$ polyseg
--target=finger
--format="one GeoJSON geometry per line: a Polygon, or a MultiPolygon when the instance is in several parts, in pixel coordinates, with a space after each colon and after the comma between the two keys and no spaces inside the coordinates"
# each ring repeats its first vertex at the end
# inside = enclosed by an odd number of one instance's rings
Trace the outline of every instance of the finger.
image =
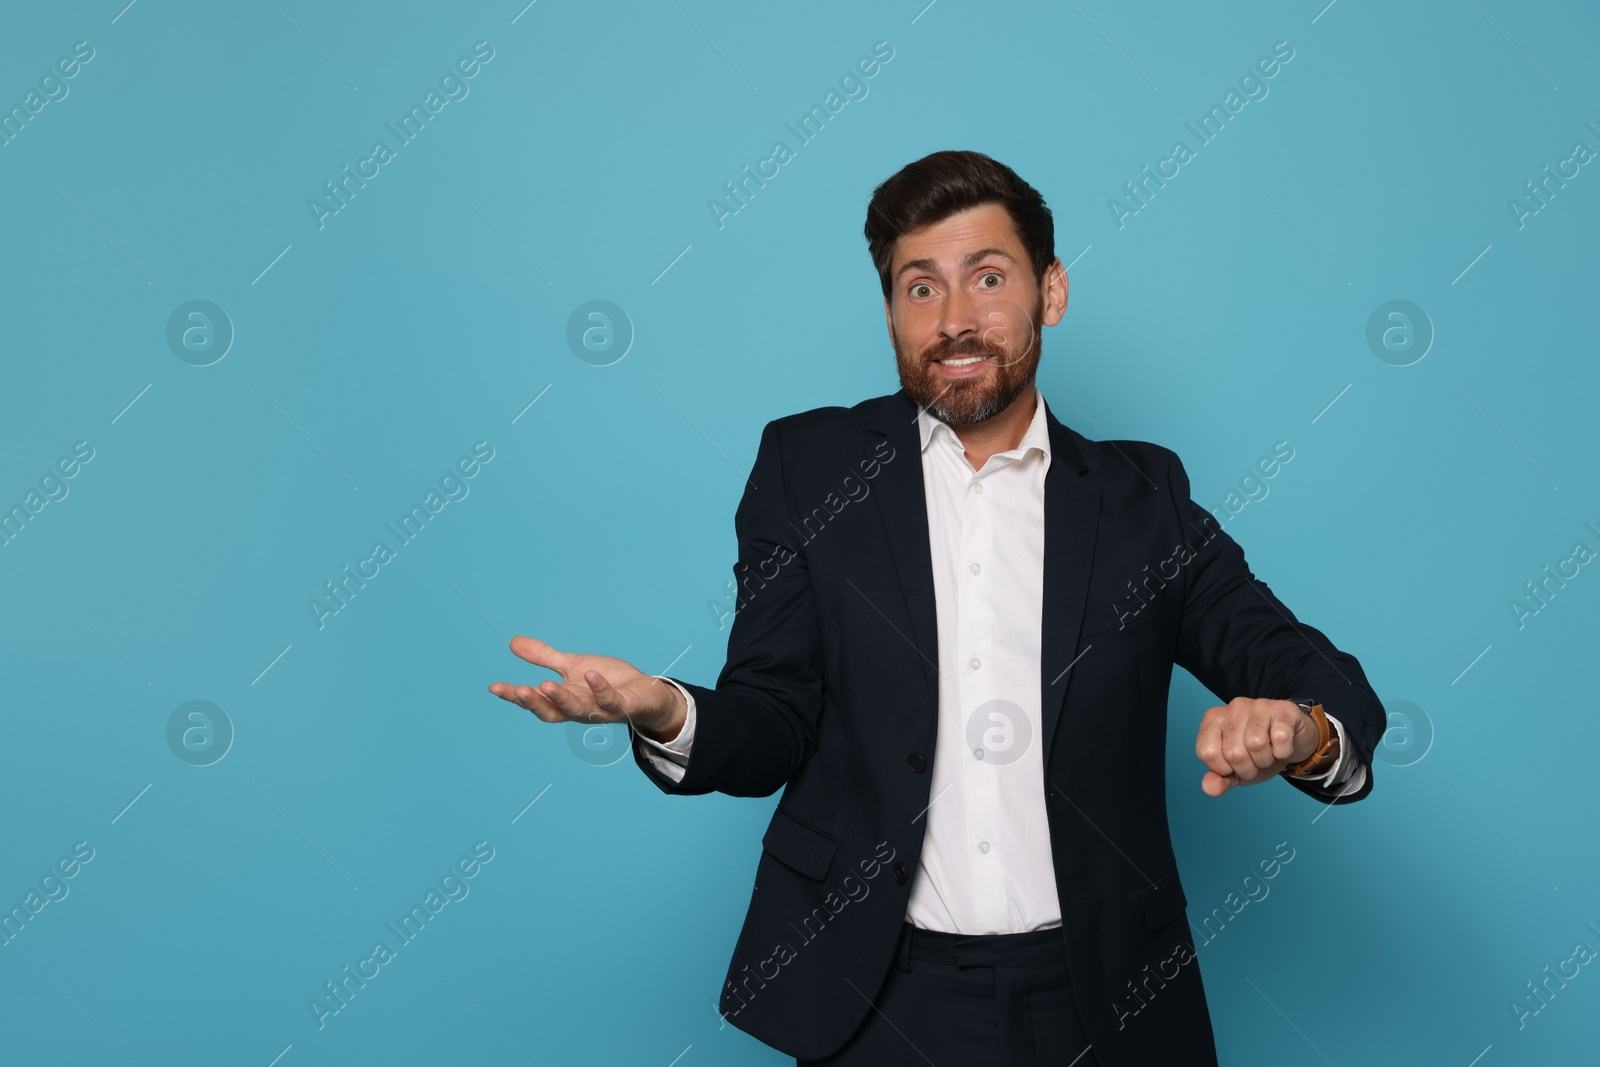
{"type": "Polygon", "coordinates": [[[1196,755],[1211,771],[1220,776],[1225,776],[1233,773],[1233,767],[1223,754],[1223,736],[1222,727],[1226,710],[1222,707],[1211,707],[1203,716],[1196,742],[1196,755]]]}
{"type": "Polygon", "coordinates": [[[1213,772],[1208,772],[1202,779],[1201,787],[1204,792],[1211,796],[1220,796],[1233,786],[1240,784],[1236,777],[1232,775],[1219,775],[1213,772]]]}
{"type": "Polygon", "coordinates": [[[1274,754],[1272,733],[1275,705],[1258,702],[1252,709],[1244,725],[1244,741],[1250,757],[1258,771],[1264,771],[1272,766],[1278,759],[1274,754]]]}
{"type": "Polygon", "coordinates": [[[1259,771],[1246,740],[1246,735],[1249,724],[1250,708],[1245,702],[1237,700],[1230,703],[1223,716],[1222,735],[1222,754],[1240,783],[1247,783],[1254,780],[1259,771]]]}
{"type": "Polygon", "coordinates": [[[1296,718],[1305,718],[1305,713],[1296,706],[1290,705],[1294,708],[1290,713],[1275,715],[1271,726],[1272,748],[1276,761],[1287,761],[1292,758],[1294,750],[1294,738],[1297,725],[1296,718]]]}
{"type": "Polygon", "coordinates": [[[543,721],[550,722],[562,721],[565,717],[546,699],[531,687],[506,683],[495,683],[489,687],[491,692],[505,700],[515,704],[534,714],[543,721]]]}
{"type": "Polygon", "coordinates": [[[625,694],[610,684],[609,680],[597,671],[591,670],[585,673],[585,680],[593,694],[595,702],[604,710],[618,716],[629,717],[625,694]]]}
{"type": "Polygon", "coordinates": [[[566,672],[564,668],[569,658],[567,654],[558,651],[546,643],[534,638],[518,635],[510,641],[510,650],[519,657],[536,665],[557,671],[565,678],[566,672]]]}
{"type": "Polygon", "coordinates": [[[592,696],[553,681],[546,681],[539,684],[537,691],[567,719],[588,722],[599,722],[610,721],[599,709],[592,696]]]}

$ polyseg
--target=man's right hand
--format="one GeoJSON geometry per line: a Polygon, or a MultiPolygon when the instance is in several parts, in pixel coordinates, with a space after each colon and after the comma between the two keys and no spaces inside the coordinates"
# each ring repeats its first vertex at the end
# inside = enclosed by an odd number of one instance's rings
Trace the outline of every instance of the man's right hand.
{"type": "Polygon", "coordinates": [[[561,683],[547,680],[534,687],[502,682],[490,684],[489,692],[526,709],[545,722],[575,721],[589,724],[628,721],[634,729],[655,740],[665,742],[676,738],[686,719],[687,705],[676,686],[642,672],[624,660],[606,656],[560,652],[540,640],[518,635],[510,643],[510,650],[522,659],[560,673],[561,683]]]}

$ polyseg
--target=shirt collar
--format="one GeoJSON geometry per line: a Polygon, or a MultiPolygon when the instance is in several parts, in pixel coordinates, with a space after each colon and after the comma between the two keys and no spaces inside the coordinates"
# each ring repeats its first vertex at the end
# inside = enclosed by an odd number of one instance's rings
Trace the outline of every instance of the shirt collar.
{"type": "MultiPolygon", "coordinates": [[[[1036,405],[1031,421],[1017,449],[997,454],[1003,456],[1022,457],[1035,447],[1048,459],[1051,453],[1048,429],[1045,416],[1045,405],[1041,390],[1035,385],[1034,389],[1036,405]]],[[[964,448],[952,427],[934,416],[925,408],[919,408],[917,419],[921,449],[925,452],[931,440],[936,436],[946,439],[964,452],[964,448]]]]}

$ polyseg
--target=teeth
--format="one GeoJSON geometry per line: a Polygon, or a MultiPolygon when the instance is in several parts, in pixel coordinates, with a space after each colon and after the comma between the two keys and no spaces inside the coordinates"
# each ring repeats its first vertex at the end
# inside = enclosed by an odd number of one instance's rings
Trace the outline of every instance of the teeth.
{"type": "Polygon", "coordinates": [[[938,360],[943,365],[956,367],[969,365],[975,363],[980,362],[987,357],[975,356],[938,360]]]}

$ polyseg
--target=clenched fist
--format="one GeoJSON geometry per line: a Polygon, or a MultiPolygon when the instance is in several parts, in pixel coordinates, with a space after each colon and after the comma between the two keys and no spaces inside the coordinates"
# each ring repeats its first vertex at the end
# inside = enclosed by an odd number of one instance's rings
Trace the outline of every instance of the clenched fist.
{"type": "Polygon", "coordinates": [[[1196,754],[1209,769],[1202,779],[1201,787],[1210,796],[1219,796],[1234,786],[1254,784],[1272,779],[1290,765],[1306,759],[1318,748],[1319,732],[1311,716],[1290,700],[1237,697],[1224,706],[1212,706],[1204,714],[1196,742],[1196,754]]]}

